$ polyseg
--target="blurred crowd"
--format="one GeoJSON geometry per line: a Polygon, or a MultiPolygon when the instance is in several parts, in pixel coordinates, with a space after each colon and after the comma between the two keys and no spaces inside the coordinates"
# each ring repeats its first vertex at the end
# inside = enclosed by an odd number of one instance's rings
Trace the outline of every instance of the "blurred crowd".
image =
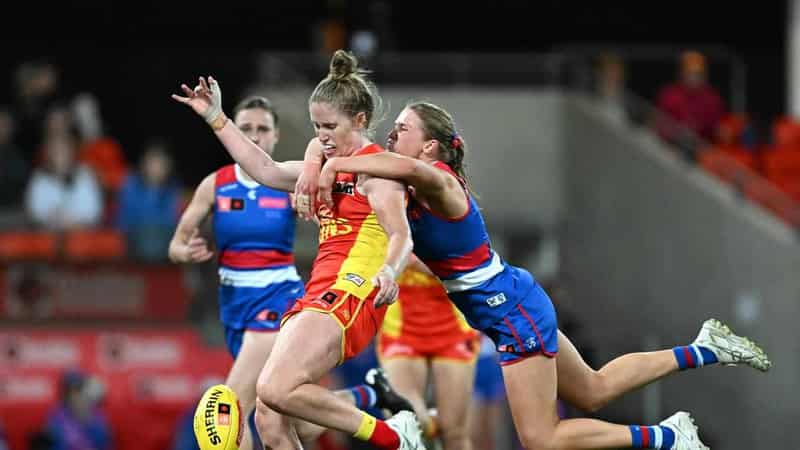
{"type": "Polygon", "coordinates": [[[733,185],[747,197],[763,205],[794,225],[800,225],[796,211],[796,204],[800,199],[800,122],[788,116],[753,119],[747,111],[736,111],[727,104],[719,88],[709,81],[709,62],[707,56],[695,50],[681,52],[676,63],[676,79],[664,83],[653,98],[648,99],[653,109],[644,112],[642,104],[630,98],[628,86],[629,75],[625,60],[614,53],[602,54],[596,60],[594,93],[603,111],[614,120],[625,124],[636,123],[643,124],[653,131],[678,154],[724,181],[733,185]]]}
{"type": "MultiPolygon", "coordinates": [[[[22,63],[14,72],[16,96],[12,104],[0,106],[0,154],[5,162],[0,168],[0,229],[5,230],[36,230],[57,236],[79,230],[106,230],[105,237],[111,236],[116,245],[108,245],[109,256],[128,257],[145,261],[165,261],[165,249],[177,222],[184,197],[182,189],[173,172],[173,157],[168,141],[158,136],[151,136],[142,149],[125,149],[118,140],[107,132],[102,114],[102,106],[91,92],[81,92],[73,96],[66,96],[60,88],[60,70],[53,63],[35,60],[22,63]],[[137,161],[131,161],[127,155],[138,155],[137,161]]],[[[19,242],[4,242],[11,253],[3,256],[14,260],[14,250],[24,254],[27,250],[24,235],[16,238],[19,242]]],[[[15,240],[12,234],[6,241],[15,240]]]]}

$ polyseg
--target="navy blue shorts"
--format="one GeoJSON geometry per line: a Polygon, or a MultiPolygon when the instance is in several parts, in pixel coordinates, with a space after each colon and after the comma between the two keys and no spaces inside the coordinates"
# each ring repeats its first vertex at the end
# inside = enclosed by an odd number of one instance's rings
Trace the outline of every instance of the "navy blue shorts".
{"type": "Polygon", "coordinates": [[[538,283],[534,282],[530,291],[522,300],[503,317],[491,327],[483,331],[494,343],[499,354],[501,365],[512,364],[528,357],[540,354],[550,357],[556,356],[558,349],[558,332],[555,310],[551,300],[538,283]]]}

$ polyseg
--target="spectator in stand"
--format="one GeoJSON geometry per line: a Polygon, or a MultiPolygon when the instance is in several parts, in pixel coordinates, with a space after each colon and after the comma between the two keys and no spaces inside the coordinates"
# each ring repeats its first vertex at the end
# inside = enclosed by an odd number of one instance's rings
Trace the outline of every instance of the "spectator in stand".
{"type": "Polygon", "coordinates": [[[49,413],[46,425],[46,432],[53,441],[52,450],[112,450],[112,440],[111,431],[104,413],[97,406],[96,400],[90,391],[90,377],[85,373],[73,370],[68,370],[61,377],[61,402],[49,413]]]}
{"type": "Polygon", "coordinates": [[[0,167],[0,215],[6,215],[16,210],[22,210],[23,201],[22,200],[29,174],[29,167],[23,156],[22,150],[13,142],[15,124],[13,114],[7,109],[0,106],[0,159],[2,163],[0,167]]]}
{"type": "Polygon", "coordinates": [[[707,82],[706,57],[697,51],[687,51],[681,54],[679,80],[663,88],[657,98],[657,109],[659,114],[656,120],[656,127],[659,134],[667,141],[678,146],[692,155],[698,146],[697,137],[710,143],[714,138],[721,119],[725,111],[725,106],[717,90],[707,82]]]}
{"type": "Polygon", "coordinates": [[[25,202],[27,211],[34,224],[44,228],[59,230],[81,227],[90,227],[97,224],[102,214],[101,195],[99,186],[91,169],[79,164],[76,159],[77,142],[73,134],[50,136],[43,146],[42,165],[35,169],[27,187],[25,202]]]}
{"type": "Polygon", "coordinates": [[[118,228],[127,235],[128,247],[132,257],[145,261],[154,262],[166,261],[169,244],[180,214],[181,202],[181,189],[172,175],[172,161],[167,144],[159,139],[154,139],[146,145],[140,163],[139,171],[128,176],[120,189],[116,224],[118,228]]]}
{"type": "Polygon", "coordinates": [[[81,140],[78,159],[94,170],[104,190],[110,195],[115,196],[124,181],[128,168],[128,164],[122,149],[120,145],[116,139],[108,135],[105,131],[98,101],[93,94],[85,92],[76,96],[70,104],[72,115],[81,140]]]}
{"type": "Polygon", "coordinates": [[[42,127],[46,115],[52,103],[58,98],[59,78],[59,71],[56,66],[46,60],[32,60],[24,62],[18,66],[15,72],[15,82],[14,91],[16,95],[14,107],[14,113],[18,122],[18,132],[15,138],[15,143],[28,153],[23,155],[28,163],[33,163],[37,151],[41,148],[43,140],[42,127]]]}
{"type": "Polygon", "coordinates": [[[603,108],[603,112],[613,120],[619,123],[628,123],[629,117],[625,101],[625,65],[622,59],[618,56],[614,54],[603,54],[598,59],[596,67],[595,80],[595,94],[597,99],[603,108]]]}

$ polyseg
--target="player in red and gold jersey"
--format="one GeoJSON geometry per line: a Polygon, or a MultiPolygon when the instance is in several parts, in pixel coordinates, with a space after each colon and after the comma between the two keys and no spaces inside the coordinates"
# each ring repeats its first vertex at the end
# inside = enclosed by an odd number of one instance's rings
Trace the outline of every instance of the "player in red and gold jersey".
{"type": "Polygon", "coordinates": [[[389,307],[378,338],[377,349],[379,360],[396,390],[413,404],[427,438],[440,437],[445,450],[472,448],[468,428],[468,412],[474,381],[475,363],[479,348],[479,333],[469,326],[461,313],[450,300],[442,283],[420,262],[414,257],[398,280],[400,290],[398,300],[389,307]],[[425,394],[429,375],[433,375],[434,399],[437,409],[437,419],[430,417],[425,402],[425,394]]]}
{"type": "MultiPolygon", "coordinates": [[[[362,184],[353,174],[342,174],[333,193],[336,203],[334,210],[322,205],[317,215],[319,222],[319,250],[313,266],[310,278],[306,286],[307,292],[284,316],[284,322],[300,311],[313,311],[328,314],[334,317],[343,331],[342,345],[339,363],[356,355],[368,345],[377,332],[386,312],[386,307],[376,308],[374,304],[376,293],[374,284],[370,279],[383,268],[384,261],[398,259],[399,254],[390,255],[389,237],[379,220],[379,214],[384,213],[387,205],[380,203],[373,208],[372,203],[384,197],[360,192],[361,186],[369,187],[369,183],[389,181],[374,179],[362,184]]],[[[383,152],[382,148],[374,143],[356,151],[353,155],[383,152]]],[[[392,293],[383,296],[389,300],[393,300],[398,290],[395,286],[392,293]]],[[[389,263],[382,270],[390,270],[394,264],[389,263]]],[[[395,200],[404,201],[402,196],[395,196],[395,200]]],[[[396,207],[402,208],[405,203],[396,203],[396,207]]]]}
{"type": "MultiPolygon", "coordinates": [[[[367,346],[380,328],[387,306],[395,300],[398,290],[396,277],[404,269],[412,247],[409,227],[405,212],[407,193],[405,186],[397,181],[358,175],[343,174],[336,178],[332,205],[316,211],[320,227],[318,254],[304,295],[284,316],[277,339],[257,382],[257,404],[256,425],[265,448],[301,448],[297,419],[322,427],[345,432],[382,450],[415,449],[422,448],[419,425],[412,411],[401,411],[385,422],[365,413],[317,383],[329,371],[367,346]]],[[[369,139],[372,121],[381,102],[375,90],[358,69],[355,57],[341,49],[332,56],[329,75],[317,85],[309,100],[309,113],[317,136],[309,144],[315,153],[330,157],[384,152],[369,139]]],[[[255,181],[276,189],[293,190],[303,168],[303,162],[276,162],[258,148],[230,122],[222,111],[221,89],[214,78],[201,78],[194,90],[182,85],[185,96],[172,95],[175,99],[190,106],[207,121],[233,158],[255,181]]],[[[311,161],[306,164],[319,164],[323,161],[311,161]]]]}

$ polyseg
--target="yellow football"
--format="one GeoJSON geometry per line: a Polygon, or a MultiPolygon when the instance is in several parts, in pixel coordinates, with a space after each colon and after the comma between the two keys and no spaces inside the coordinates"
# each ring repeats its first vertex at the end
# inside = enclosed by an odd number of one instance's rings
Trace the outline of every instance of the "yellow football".
{"type": "Polygon", "coordinates": [[[194,432],[198,443],[201,450],[239,450],[243,429],[243,424],[240,412],[241,411],[237,396],[234,391],[224,384],[219,384],[209,388],[204,394],[198,404],[194,416],[194,432]]]}

